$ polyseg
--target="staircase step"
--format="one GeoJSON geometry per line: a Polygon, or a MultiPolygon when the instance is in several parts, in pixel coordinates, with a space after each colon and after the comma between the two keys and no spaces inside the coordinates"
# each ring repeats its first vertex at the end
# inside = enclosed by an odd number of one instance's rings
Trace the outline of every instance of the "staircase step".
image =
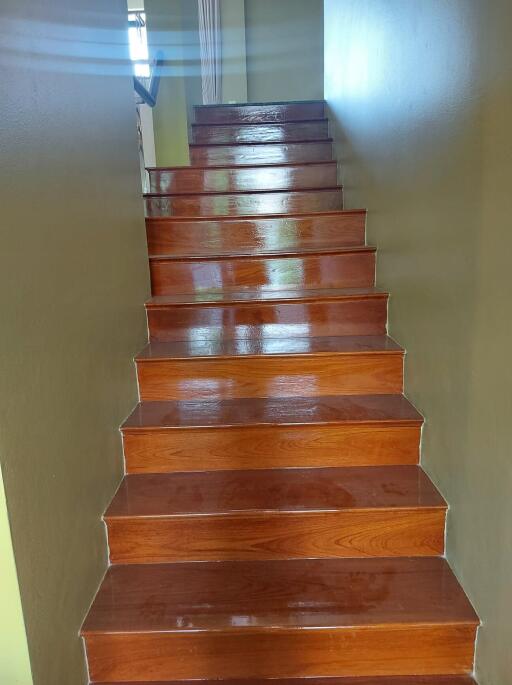
{"type": "MultiPolygon", "coordinates": [[[[198,680],[193,685],[477,685],[471,676],[449,675],[419,676],[409,675],[411,676],[388,676],[325,678],[314,677],[287,679],[273,679],[269,682],[264,679],[255,679],[245,678],[238,680],[198,680]]],[[[155,682],[145,681],[133,683],[121,682],[110,683],[110,685],[192,685],[186,681],[164,681],[155,682]]],[[[94,685],[108,685],[105,683],[97,683],[94,685]]]]}
{"type": "Polygon", "coordinates": [[[331,187],[290,191],[255,191],[248,193],[223,193],[181,194],[169,195],[148,193],[144,195],[145,207],[147,216],[218,216],[268,214],[281,214],[319,212],[338,210],[343,208],[342,186],[331,187]]]}
{"type": "Polygon", "coordinates": [[[337,396],[328,397],[256,398],[215,401],[165,401],[141,402],[122,426],[127,473],[158,473],[180,471],[224,470],[297,467],[373,466],[382,465],[417,464],[422,417],[402,395],[337,396]]]}
{"type": "Polygon", "coordinates": [[[194,107],[195,119],[196,123],[215,124],[248,123],[265,123],[320,119],[325,118],[325,101],[297,101],[293,102],[255,103],[245,103],[229,105],[198,105],[194,107]]]}
{"type": "Polygon", "coordinates": [[[150,275],[153,295],[170,295],[177,293],[236,290],[245,288],[267,290],[297,289],[360,288],[373,286],[375,281],[375,248],[367,246],[352,246],[348,247],[269,252],[261,254],[220,254],[213,256],[185,256],[161,255],[150,258],[150,275]]]}
{"type": "Polygon", "coordinates": [[[278,249],[283,250],[317,249],[361,245],[365,242],[366,210],[341,210],[339,211],[304,215],[239,217],[219,219],[208,217],[191,219],[175,217],[155,217],[146,219],[149,256],[165,255],[186,256],[192,254],[199,256],[212,256],[216,254],[231,252],[247,253],[254,252],[263,253],[278,249]]]}
{"type": "Polygon", "coordinates": [[[263,330],[267,337],[282,338],[312,336],[377,335],[386,333],[388,295],[373,288],[356,289],[342,288],[340,289],[278,290],[245,289],[241,291],[215,291],[154,297],[146,303],[149,332],[152,341],[226,339],[248,339],[261,336],[263,330]]]}
{"type": "Polygon", "coordinates": [[[296,143],[261,143],[245,144],[241,143],[227,144],[190,144],[189,148],[191,165],[203,166],[232,165],[246,165],[301,162],[310,162],[329,161],[333,159],[332,142],[331,137],[320,140],[303,141],[296,143]]]}
{"type": "Polygon", "coordinates": [[[204,400],[256,397],[291,397],[363,394],[391,394],[403,392],[403,349],[387,336],[340,336],[338,337],[276,339],[263,337],[240,341],[227,340],[215,341],[180,341],[149,344],[136,358],[140,398],[144,401],[174,400],[204,400]]]}
{"type": "Polygon", "coordinates": [[[227,471],[165,474],[139,474],[126,476],[105,515],[107,525],[111,563],[159,563],[179,561],[256,560],[287,558],[429,556],[442,554],[444,550],[445,502],[419,467],[415,466],[227,471]]]}
{"type": "Polygon", "coordinates": [[[136,564],[110,566],[83,627],[92,681],[141,680],[150,676],[153,681],[165,679],[240,678],[250,672],[252,678],[292,678],[298,676],[354,676],[451,673],[464,675],[471,672],[477,619],[472,608],[443,558],[339,559],[233,562],[196,562],[146,565],[136,564]]]}
{"type": "Polygon", "coordinates": [[[336,186],[337,180],[337,164],[334,160],[328,162],[272,164],[254,166],[210,167],[151,167],[147,169],[150,182],[150,191],[154,193],[185,194],[194,194],[208,192],[242,192],[272,190],[289,190],[307,188],[319,188],[336,186]]]}
{"type": "Polygon", "coordinates": [[[282,123],[259,123],[253,124],[249,123],[237,124],[205,124],[193,123],[191,127],[192,137],[190,142],[208,144],[245,143],[262,142],[266,143],[275,142],[300,142],[310,140],[326,140],[329,136],[328,119],[319,119],[298,121],[282,123]]]}

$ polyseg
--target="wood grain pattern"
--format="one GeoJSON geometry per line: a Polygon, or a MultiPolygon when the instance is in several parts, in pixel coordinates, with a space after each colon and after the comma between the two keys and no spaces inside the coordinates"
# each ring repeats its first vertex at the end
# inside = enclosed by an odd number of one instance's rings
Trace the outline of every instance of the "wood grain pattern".
{"type": "Polygon", "coordinates": [[[225,144],[210,145],[198,144],[190,145],[190,160],[192,165],[202,166],[271,164],[276,163],[308,162],[327,161],[332,160],[333,155],[332,148],[332,140],[328,138],[321,141],[306,141],[294,143],[225,144]]]}
{"type": "Polygon", "coordinates": [[[154,341],[217,339],[248,339],[259,337],[263,331],[268,337],[281,338],[334,335],[378,335],[386,332],[388,294],[368,289],[358,292],[332,289],[320,291],[270,291],[249,293],[198,294],[187,299],[179,296],[154,298],[146,304],[150,338],[154,341]]]}
{"type": "Polygon", "coordinates": [[[188,167],[148,168],[150,192],[176,194],[186,193],[195,194],[207,192],[241,192],[284,189],[319,188],[337,186],[337,165],[335,161],[330,162],[272,165],[210,168],[188,167]]]}
{"type": "Polygon", "coordinates": [[[318,119],[323,119],[325,115],[325,101],[305,101],[299,102],[254,104],[218,105],[199,105],[194,107],[195,121],[199,123],[215,124],[224,123],[263,123],[318,119]]]}
{"type": "Polygon", "coordinates": [[[237,290],[247,288],[255,288],[272,290],[295,289],[362,288],[375,285],[375,249],[368,247],[347,247],[335,252],[326,251],[322,253],[304,251],[287,254],[280,253],[262,256],[228,256],[206,258],[152,257],[150,261],[151,286],[153,295],[168,295],[176,293],[183,293],[237,290]]]}
{"type": "Polygon", "coordinates": [[[325,139],[329,136],[327,119],[286,123],[248,124],[215,125],[211,124],[192,124],[191,130],[192,134],[191,143],[223,144],[227,143],[280,142],[296,142],[325,139]]]}
{"type": "MultiPolygon", "coordinates": [[[[325,678],[311,677],[306,682],[304,678],[274,680],[267,685],[477,685],[471,676],[461,675],[407,676],[386,676],[325,678]]],[[[264,681],[245,678],[241,680],[231,680],[225,685],[265,685],[264,681]]],[[[164,681],[154,682],[145,681],[136,683],[136,685],[188,685],[183,681],[164,681]]],[[[219,685],[219,680],[211,681],[199,680],[196,685],[219,685]]],[[[128,685],[127,683],[115,682],[110,685],[128,685]]],[[[99,683],[96,685],[106,685],[106,683],[99,683]]]]}
{"type": "Polygon", "coordinates": [[[177,195],[144,195],[146,216],[220,216],[266,214],[281,214],[319,212],[343,209],[342,189],[338,188],[292,191],[270,191],[249,193],[227,194],[177,195]]]}
{"type": "Polygon", "coordinates": [[[291,250],[344,247],[345,246],[364,245],[366,210],[351,210],[320,214],[270,217],[226,218],[222,219],[206,218],[192,219],[172,217],[155,217],[146,219],[146,227],[149,255],[202,256],[210,256],[232,252],[245,253],[263,253],[278,250],[291,250]]]}

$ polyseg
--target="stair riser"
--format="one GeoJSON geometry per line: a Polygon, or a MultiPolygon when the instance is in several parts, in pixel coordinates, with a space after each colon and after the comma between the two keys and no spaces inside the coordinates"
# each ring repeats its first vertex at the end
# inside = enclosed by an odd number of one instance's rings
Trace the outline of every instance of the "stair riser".
{"type": "Polygon", "coordinates": [[[386,675],[468,674],[472,668],[475,633],[475,626],[445,624],[420,626],[411,625],[311,630],[279,630],[257,631],[240,628],[230,632],[182,633],[128,633],[87,636],[86,642],[91,681],[155,681],[169,679],[231,678],[257,678],[386,675]]]}
{"type": "Polygon", "coordinates": [[[325,116],[325,104],[321,102],[294,103],[241,106],[220,107],[212,106],[207,107],[201,106],[195,107],[195,122],[204,124],[261,123],[321,119],[325,116]]]}
{"type": "Polygon", "coordinates": [[[314,141],[298,143],[276,143],[253,145],[236,144],[232,145],[190,145],[190,156],[191,164],[199,166],[275,164],[291,162],[307,162],[328,161],[332,160],[332,141],[314,141]]]}
{"type": "Polygon", "coordinates": [[[265,214],[277,214],[323,212],[343,209],[342,192],[340,188],[330,190],[293,191],[208,195],[183,195],[145,196],[146,216],[227,216],[265,214]]]}
{"type": "Polygon", "coordinates": [[[287,190],[331,187],[337,185],[337,171],[336,162],[322,164],[273,167],[255,167],[244,169],[196,169],[192,168],[170,169],[159,169],[149,170],[150,192],[173,193],[179,194],[183,193],[194,194],[208,192],[244,192],[282,189],[287,190]]]}
{"type": "Polygon", "coordinates": [[[348,426],[328,425],[271,426],[123,431],[124,452],[127,473],[162,473],[182,471],[253,469],[296,467],[363,466],[418,464],[421,427],[417,425],[399,425],[357,424],[348,426]]]}
{"type": "Polygon", "coordinates": [[[198,255],[216,252],[221,253],[230,251],[243,253],[258,250],[276,250],[330,248],[364,245],[366,213],[331,214],[305,217],[263,217],[259,219],[243,219],[207,220],[197,221],[172,219],[166,220],[147,218],[146,223],[149,255],[198,255]]]}
{"type": "Polygon", "coordinates": [[[387,297],[356,300],[347,300],[324,302],[307,302],[294,304],[276,303],[257,306],[240,304],[227,306],[161,307],[152,307],[147,309],[149,333],[152,341],[188,340],[193,332],[194,339],[218,339],[221,333],[224,339],[246,339],[260,337],[263,326],[267,336],[274,338],[339,335],[378,335],[386,332],[387,310],[387,297]]]}
{"type": "Polygon", "coordinates": [[[294,142],[325,139],[329,137],[327,120],[316,121],[246,125],[231,124],[227,125],[192,125],[192,143],[212,144],[241,143],[251,143],[294,142]]]}
{"type": "Polygon", "coordinates": [[[150,262],[150,273],[153,296],[201,292],[205,290],[236,290],[242,288],[259,288],[267,290],[365,287],[375,285],[375,252],[355,252],[353,253],[325,254],[291,257],[253,258],[245,257],[216,259],[173,260],[155,259],[150,262]]]}
{"type": "Polygon", "coordinates": [[[131,519],[112,519],[107,522],[111,563],[159,563],[183,561],[256,560],[289,559],[294,558],[427,556],[443,554],[444,548],[444,534],[445,514],[443,510],[412,509],[396,511],[369,510],[360,512],[334,512],[314,514],[259,514],[231,516],[189,516],[131,519]]]}
{"type": "Polygon", "coordinates": [[[272,356],[262,357],[236,357],[221,359],[154,361],[138,362],[137,367],[140,397],[142,401],[161,400],[198,400],[229,399],[253,397],[296,397],[359,394],[397,394],[403,391],[403,356],[398,354],[354,354],[287,357],[272,356]]]}

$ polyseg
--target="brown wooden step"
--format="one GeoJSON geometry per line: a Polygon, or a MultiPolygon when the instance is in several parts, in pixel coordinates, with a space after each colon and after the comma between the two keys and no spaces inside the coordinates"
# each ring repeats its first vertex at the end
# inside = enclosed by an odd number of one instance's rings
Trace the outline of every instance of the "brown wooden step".
{"type": "Polygon", "coordinates": [[[157,296],[206,291],[221,291],[258,288],[264,290],[338,288],[361,288],[375,285],[375,248],[366,246],[353,246],[342,248],[268,252],[262,255],[246,254],[226,254],[209,257],[194,257],[156,256],[150,258],[150,270],[152,294],[157,296]]]}
{"type": "Polygon", "coordinates": [[[164,474],[127,475],[105,515],[111,563],[159,563],[179,561],[237,560],[293,558],[428,556],[443,554],[446,504],[420,468],[415,466],[228,471],[164,474]]]}
{"type": "Polygon", "coordinates": [[[207,217],[191,219],[175,217],[155,217],[146,219],[149,256],[167,255],[184,256],[193,254],[197,256],[209,256],[230,251],[241,253],[257,252],[262,253],[278,249],[283,250],[317,249],[361,245],[365,242],[366,210],[341,210],[333,212],[279,216],[229,217],[222,219],[207,217]]]}
{"type": "Polygon", "coordinates": [[[310,162],[329,161],[333,159],[332,142],[331,137],[323,140],[316,140],[286,143],[220,144],[214,145],[190,144],[189,148],[191,164],[201,166],[273,164],[299,162],[310,162]]]}
{"type": "Polygon", "coordinates": [[[288,191],[262,191],[246,193],[214,193],[170,195],[148,193],[144,195],[145,208],[147,216],[217,216],[271,214],[286,214],[333,211],[343,209],[342,187],[338,186],[330,188],[288,191]]]}
{"type": "Polygon", "coordinates": [[[259,337],[264,333],[267,337],[280,338],[339,335],[377,335],[386,333],[388,295],[373,288],[359,289],[333,289],[265,291],[259,289],[227,292],[217,291],[154,297],[146,303],[150,339],[154,341],[226,339],[244,340],[259,337]]]}
{"type": "MultiPolygon", "coordinates": [[[[477,685],[471,676],[462,675],[451,675],[417,676],[411,675],[409,676],[387,676],[324,678],[315,677],[288,679],[273,679],[269,682],[264,679],[255,679],[245,678],[238,680],[213,680],[209,681],[203,680],[196,681],[193,685],[477,685]]],[[[109,685],[192,685],[188,681],[167,681],[154,682],[145,681],[136,683],[118,682],[113,683],[109,685]]],[[[106,683],[98,683],[95,685],[106,685],[106,683]]]]}
{"type": "Polygon", "coordinates": [[[136,358],[140,400],[204,400],[255,397],[292,397],[363,394],[395,394],[403,391],[403,349],[387,336],[342,336],[338,337],[277,339],[263,337],[242,341],[191,341],[151,343],[136,358]]]}
{"type": "Polygon", "coordinates": [[[233,124],[191,124],[192,143],[198,143],[209,144],[214,143],[221,144],[262,142],[266,143],[275,142],[300,142],[310,140],[320,140],[329,138],[328,119],[318,119],[281,123],[233,124]]]}
{"type": "Polygon", "coordinates": [[[284,678],[302,676],[354,676],[452,673],[466,675],[472,670],[475,635],[478,621],[472,608],[444,559],[430,558],[292,560],[113,565],[109,568],[83,627],[92,681],[224,678],[240,678],[249,673],[252,678],[284,678]]]}
{"type": "Polygon", "coordinates": [[[127,473],[156,473],[180,471],[222,470],[297,467],[359,466],[417,464],[422,417],[402,395],[349,396],[246,399],[211,401],[140,402],[122,427],[127,473]]]}
{"type": "Polygon", "coordinates": [[[194,194],[208,192],[240,192],[270,190],[287,190],[307,188],[319,188],[336,186],[337,180],[337,162],[328,162],[273,164],[254,166],[220,167],[159,167],[148,168],[150,191],[156,193],[194,194]]]}
{"type": "Polygon", "coordinates": [[[296,101],[294,102],[256,103],[246,103],[227,105],[198,105],[194,107],[195,119],[196,123],[215,124],[248,123],[265,123],[320,119],[325,118],[325,101],[296,101]]]}

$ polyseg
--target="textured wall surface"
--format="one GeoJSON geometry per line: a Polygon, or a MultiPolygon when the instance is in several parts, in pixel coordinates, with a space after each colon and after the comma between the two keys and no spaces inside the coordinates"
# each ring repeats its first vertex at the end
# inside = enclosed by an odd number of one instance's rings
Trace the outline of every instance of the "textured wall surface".
{"type": "Polygon", "coordinates": [[[512,196],[512,137],[509,130],[512,117],[512,44],[508,36],[512,20],[512,4],[505,0],[325,0],[325,92],[331,111],[348,207],[369,207],[369,242],[379,245],[378,285],[391,290],[390,333],[407,347],[406,390],[426,418],[422,454],[423,464],[450,503],[447,538],[448,557],[483,620],[477,647],[477,672],[481,685],[510,685],[512,681],[512,621],[512,594],[510,583],[512,564],[512,461],[510,457],[510,418],[512,414],[512,374],[508,356],[512,340],[512,317],[510,275],[512,196]]]}
{"type": "Polygon", "coordinates": [[[149,290],[132,83],[127,59],[126,6],[124,0],[2,0],[0,46],[3,78],[0,102],[1,213],[0,290],[1,331],[0,342],[0,455],[35,685],[75,685],[86,682],[85,664],[78,631],[107,564],[107,550],[102,514],[122,475],[122,457],[118,426],[136,402],[136,384],[132,358],[147,338],[143,302],[149,290]]]}
{"type": "Polygon", "coordinates": [[[323,0],[245,0],[248,97],[251,102],[323,99],[323,0]]]}

